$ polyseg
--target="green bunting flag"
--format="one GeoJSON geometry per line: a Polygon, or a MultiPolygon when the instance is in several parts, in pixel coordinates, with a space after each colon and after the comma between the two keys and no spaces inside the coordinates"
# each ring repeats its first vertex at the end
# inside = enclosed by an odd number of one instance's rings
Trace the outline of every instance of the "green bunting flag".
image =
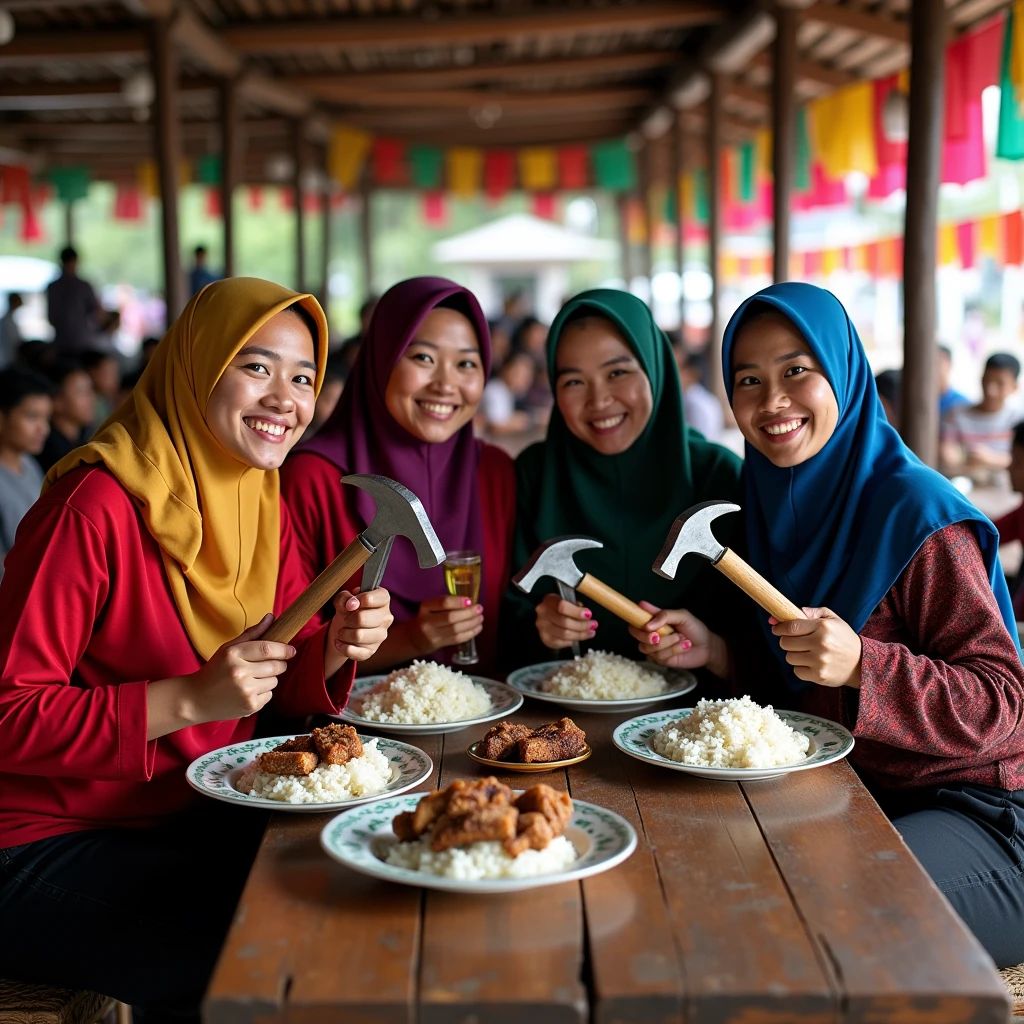
{"type": "Polygon", "coordinates": [[[695,220],[701,224],[707,224],[709,220],[709,204],[707,174],[706,169],[699,168],[694,171],[694,208],[695,220]]]}
{"type": "Polygon", "coordinates": [[[811,150],[807,122],[806,107],[800,107],[797,112],[796,133],[796,161],[794,175],[794,188],[796,192],[807,192],[811,187],[811,150]]]}
{"type": "Polygon", "coordinates": [[[91,173],[88,167],[81,166],[71,166],[67,167],[56,167],[49,170],[47,174],[48,179],[55,188],[57,198],[64,202],[72,202],[86,198],[91,180],[91,173]]]}
{"type": "Polygon", "coordinates": [[[594,144],[591,148],[595,181],[599,188],[620,191],[630,191],[636,187],[637,176],[634,155],[627,146],[625,140],[619,139],[594,144]]]}
{"type": "Polygon", "coordinates": [[[1014,29],[1014,12],[1012,6],[1006,24],[1004,39],[1000,81],[1000,103],[996,152],[998,158],[1010,160],[1024,160],[1024,120],[1022,116],[1010,70],[1014,29]]]}
{"type": "Polygon", "coordinates": [[[221,172],[222,162],[219,154],[207,154],[197,158],[195,166],[195,181],[200,184],[212,186],[219,185],[221,180],[221,172]]]}
{"type": "Polygon", "coordinates": [[[440,147],[423,145],[409,147],[408,154],[408,160],[412,181],[415,186],[422,189],[437,190],[443,186],[444,152],[440,147]]]}

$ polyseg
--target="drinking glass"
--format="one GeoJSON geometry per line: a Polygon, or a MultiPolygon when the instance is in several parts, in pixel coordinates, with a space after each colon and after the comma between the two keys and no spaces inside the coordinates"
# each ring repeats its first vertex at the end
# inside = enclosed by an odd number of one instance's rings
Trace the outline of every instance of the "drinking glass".
{"type": "MultiPolygon", "coordinates": [[[[476,552],[465,550],[448,553],[444,565],[444,572],[446,584],[449,594],[469,599],[474,604],[478,601],[481,579],[481,556],[476,552]]],[[[466,666],[477,664],[479,660],[475,640],[472,638],[459,646],[452,660],[453,665],[466,666]]]]}

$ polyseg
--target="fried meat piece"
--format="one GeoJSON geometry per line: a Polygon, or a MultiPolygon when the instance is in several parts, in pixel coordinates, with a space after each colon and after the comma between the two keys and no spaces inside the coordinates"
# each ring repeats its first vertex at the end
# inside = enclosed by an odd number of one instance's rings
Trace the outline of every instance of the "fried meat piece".
{"type": "Polygon", "coordinates": [[[492,728],[485,734],[482,741],[482,756],[490,760],[515,760],[517,743],[531,736],[534,732],[527,726],[511,722],[503,721],[492,728]]]}
{"type": "Polygon", "coordinates": [[[550,785],[542,784],[528,788],[516,799],[515,804],[521,815],[536,812],[542,814],[550,826],[554,836],[561,835],[572,816],[572,801],[567,793],[554,790],[550,785]]]}
{"type": "Polygon", "coordinates": [[[451,786],[448,789],[430,794],[421,798],[412,814],[412,830],[417,837],[421,835],[439,818],[444,814],[450,797],[451,786]]]}
{"type": "Polygon", "coordinates": [[[534,763],[563,760],[578,756],[583,750],[586,744],[586,735],[570,718],[564,718],[556,722],[540,727],[529,736],[518,741],[517,747],[518,759],[523,763],[534,763]]]}
{"type": "Polygon", "coordinates": [[[510,804],[495,806],[487,806],[469,813],[457,816],[444,815],[434,824],[430,844],[432,852],[440,852],[455,847],[469,845],[478,841],[498,841],[503,843],[513,840],[516,835],[518,811],[510,804]]]}
{"type": "Polygon", "coordinates": [[[420,834],[415,831],[414,826],[414,812],[407,811],[396,815],[392,822],[392,828],[396,836],[400,842],[412,842],[418,839],[420,834]]]}
{"type": "Polygon", "coordinates": [[[510,856],[515,857],[529,849],[544,850],[557,835],[546,817],[541,812],[527,812],[519,814],[517,825],[517,833],[514,838],[505,841],[504,846],[510,856]]]}
{"type": "Polygon", "coordinates": [[[353,759],[363,756],[363,749],[360,739],[352,726],[334,723],[325,727],[312,729],[312,738],[321,759],[327,764],[342,765],[353,759]]]}
{"type": "Polygon", "coordinates": [[[316,752],[302,751],[271,751],[259,755],[258,760],[261,771],[272,774],[297,776],[310,774],[317,766],[319,762],[316,752]]]}
{"type": "Polygon", "coordinates": [[[511,805],[513,798],[512,789],[501,783],[493,776],[488,777],[468,783],[458,780],[461,785],[454,783],[447,789],[450,794],[445,813],[450,817],[458,817],[477,812],[490,807],[499,807],[511,805]]]}
{"type": "Polygon", "coordinates": [[[274,748],[272,752],[316,752],[316,747],[312,735],[301,735],[288,740],[274,748]]]}

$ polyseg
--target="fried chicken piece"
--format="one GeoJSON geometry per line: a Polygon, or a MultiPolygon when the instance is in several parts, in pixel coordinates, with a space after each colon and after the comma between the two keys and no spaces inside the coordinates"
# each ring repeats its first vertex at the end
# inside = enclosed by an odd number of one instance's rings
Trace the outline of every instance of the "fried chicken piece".
{"type": "Polygon", "coordinates": [[[503,720],[485,734],[481,742],[482,756],[490,760],[515,760],[516,746],[519,741],[533,735],[533,731],[528,726],[503,720]]]}
{"type": "Polygon", "coordinates": [[[363,756],[363,746],[353,726],[334,723],[325,727],[312,729],[312,738],[321,759],[327,764],[342,765],[355,758],[363,756]]]}
{"type": "Polygon", "coordinates": [[[516,799],[515,804],[521,814],[538,813],[542,814],[550,826],[554,836],[561,835],[572,816],[572,801],[567,793],[554,790],[550,785],[541,784],[528,788],[516,799]]]}
{"type": "Polygon", "coordinates": [[[258,760],[261,771],[271,774],[297,776],[310,774],[317,766],[319,761],[316,753],[307,751],[271,751],[259,755],[258,760]]]}
{"type": "Polygon", "coordinates": [[[482,779],[468,783],[458,780],[461,784],[456,788],[455,782],[447,789],[450,794],[445,813],[452,818],[459,817],[493,807],[511,806],[513,798],[512,790],[492,776],[482,779]]]}
{"type": "Polygon", "coordinates": [[[414,823],[414,812],[407,811],[396,815],[392,822],[392,828],[396,837],[401,842],[412,842],[418,840],[420,833],[415,832],[414,823]]]}
{"type": "Polygon", "coordinates": [[[519,814],[517,825],[517,833],[514,838],[505,841],[504,847],[511,857],[515,857],[529,849],[542,850],[546,848],[557,835],[546,817],[541,812],[526,812],[519,814]]]}
{"type": "Polygon", "coordinates": [[[523,763],[534,763],[563,760],[578,756],[583,750],[586,744],[586,735],[570,718],[563,718],[558,721],[541,727],[529,736],[518,741],[517,746],[518,760],[523,763]]]}
{"type": "Polygon", "coordinates": [[[422,835],[439,818],[445,813],[450,797],[451,786],[445,790],[429,794],[421,798],[412,814],[412,829],[416,837],[422,835]]]}
{"type": "Polygon", "coordinates": [[[316,752],[316,748],[312,735],[301,735],[288,740],[274,748],[272,752],[316,752]]]}
{"type": "Polygon", "coordinates": [[[435,824],[432,831],[430,844],[432,852],[440,852],[455,847],[469,845],[478,841],[498,841],[503,843],[513,840],[516,835],[518,811],[510,804],[495,806],[487,806],[460,816],[443,815],[435,824]]]}

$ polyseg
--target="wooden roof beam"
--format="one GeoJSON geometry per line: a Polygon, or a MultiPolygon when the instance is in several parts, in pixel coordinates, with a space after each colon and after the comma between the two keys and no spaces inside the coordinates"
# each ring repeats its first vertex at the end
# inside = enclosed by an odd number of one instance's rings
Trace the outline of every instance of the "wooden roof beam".
{"type": "Polygon", "coordinates": [[[104,62],[112,58],[134,57],[141,59],[148,51],[144,33],[138,29],[70,32],[19,32],[12,41],[0,48],[0,67],[36,66],[43,61],[65,60],[89,63],[104,62]]]}
{"type": "Polygon", "coordinates": [[[839,28],[845,28],[866,36],[874,36],[894,42],[909,43],[909,27],[906,23],[881,14],[868,12],[860,8],[820,0],[803,12],[804,19],[839,28]]]}
{"type": "Polygon", "coordinates": [[[361,108],[415,108],[467,110],[496,105],[504,110],[539,109],[568,111],[640,105],[651,100],[652,94],[649,90],[632,88],[559,92],[493,92],[481,90],[420,90],[405,92],[366,92],[349,86],[342,90],[321,90],[319,94],[322,98],[361,108]]]}
{"type": "MultiPolygon", "coordinates": [[[[800,60],[797,66],[797,79],[810,82],[830,88],[839,88],[856,80],[852,74],[823,64],[807,60],[800,60]]],[[[765,52],[754,57],[750,62],[751,66],[764,67],[771,70],[771,53],[765,52]]]]}
{"type": "Polygon", "coordinates": [[[500,16],[490,15],[442,16],[429,20],[413,17],[379,17],[255,22],[228,26],[220,31],[221,38],[241,54],[292,53],[303,50],[360,50],[372,47],[400,48],[435,45],[484,44],[508,39],[641,32],[690,27],[719,23],[727,14],[722,4],[707,0],[676,0],[670,4],[661,0],[648,0],[629,6],[583,9],[547,9],[500,16]]]}

